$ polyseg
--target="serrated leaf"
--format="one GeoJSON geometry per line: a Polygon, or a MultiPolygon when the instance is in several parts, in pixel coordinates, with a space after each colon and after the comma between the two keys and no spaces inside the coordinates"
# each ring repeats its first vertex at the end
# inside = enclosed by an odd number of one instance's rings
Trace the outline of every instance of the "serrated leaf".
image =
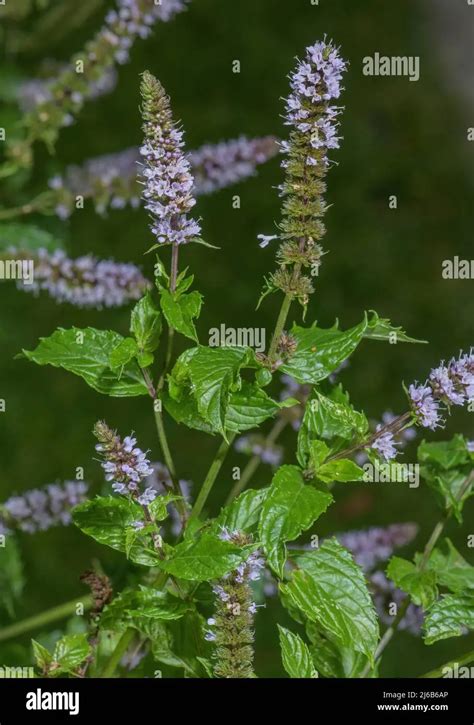
{"type": "Polygon", "coordinates": [[[258,427],[264,421],[274,416],[283,408],[290,407],[299,402],[292,399],[287,399],[281,402],[275,401],[271,398],[259,387],[255,384],[244,381],[240,390],[231,393],[225,419],[225,429],[231,432],[237,432],[237,433],[258,427]]]}
{"type": "Polygon", "coordinates": [[[314,667],[309,649],[302,639],[296,634],[278,625],[281,653],[283,666],[285,670],[291,678],[317,678],[318,674],[314,667]]]}
{"type": "Polygon", "coordinates": [[[23,350],[23,355],[28,359],[40,365],[50,365],[67,370],[83,378],[88,385],[98,392],[114,397],[128,397],[148,394],[141,372],[135,360],[124,365],[120,375],[110,367],[110,355],[124,338],[115,332],[90,328],[81,329],[75,328],[66,329],[58,328],[49,338],[41,338],[38,346],[32,351],[23,350]]]}
{"type": "Polygon", "coordinates": [[[133,309],[131,315],[131,323],[130,330],[134,336],[138,347],[141,353],[153,353],[158,346],[162,328],[162,320],[160,311],[155,304],[151,295],[148,291],[138,302],[133,309]]]}
{"type": "Polygon", "coordinates": [[[330,461],[317,468],[316,473],[317,478],[324,482],[351,482],[364,480],[364,471],[353,461],[349,459],[339,459],[337,460],[330,461]]]}
{"type": "Polygon", "coordinates": [[[310,485],[306,485],[300,469],[295,466],[282,466],[274,476],[263,505],[259,525],[259,535],[265,551],[268,563],[275,572],[282,578],[286,556],[285,542],[293,540],[310,527],[328,507],[334,498],[328,492],[320,491],[310,485]]]}
{"type": "Polygon", "coordinates": [[[143,514],[140,506],[134,502],[124,497],[110,497],[97,497],[81,504],[74,509],[72,514],[74,523],[86,534],[90,536],[100,543],[122,552],[127,552],[129,557],[133,562],[147,566],[157,566],[159,559],[158,554],[151,548],[151,544],[141,535],[131,543],[126,533],[131,527],[133,523],[143,518],[143,514]]]}
{"type": "Polygon", "coordinates": [[[399,342],[414,343],[427,344],[426,340],[420,340],[409,337],[401,327],[396,327],[392,325],[389,319],[381,319],[375,311],[370,311],[372,315],[368,322],[367,327],[363,334],[364,338],[390,342],[391,344],[395,344],[399,342]]]}
{"type": "Polygon", "coordinates": [[[241,548],[228,541],[223,540],[211,533],[204,533],[196,540],[185,541],[177,545],[166,560],[160,563],[160,567],[165,571],[178,578],[195,581],[209,581],[220,578],[229,572],[237,568],[240,563],[244,561],[255,547],[252,546],[241,548]]]}
{"type": "Polygon", "coordinates": [[[341,647],[349,647],[365,654],[372,663],[379,636],[378,623],[372,600],[368,590],[363,571],[354,561],[350,553],[335,540],[327,540],[319,549],[297,557],[296,562],[299,568],[293,574],[290,583],[280,587],[308,619],[318,623],[341,647]]]}
{"type": "Polygon", "coordinates": [[[429,570],[419,571],[415,565],[411,562],[399,557],[393,556],[390,560],[386,573],[389,579],[393,581],[396,586],[404,592],[408,594],[416,605],[421,606],[425,609],[429,607],[436,599],[438,592],[436,584],[436,576],[434,572],[429,570]]]}
{"type": "Polygon", "coordinates": [[[323,439],[327,441],[341,441],[351,442],[354,438],[362,440],[369,429],[367,418],[363,413],[356,411],[350,403],[347,395],[343,391],[339,385],[331,392],[330,396],[325,396],[315,389],[306,404],[303,418],[298,435],[297,450],[297,457],[300,464],[304,467],[308,466],[312,450],[311,446],[313,441],[323,439]]]}
{"type": "Polygon", "coordinates": [[[112,602],[105,607],[101,616],[100,623],[101,629],[122,630],[131,627],[144,633],[149,630],[149,620],[168,621],[181,618],[191,608],[191,604],[178,599],[165,592],[149,587],[141,585],[139,589],[127,589],[114,598],[112,602]]]}
{"type": "Polygon", "coordinates": [[[363,654],[350,647],[341,647],[336,642],[331,640],[327,635],[320,631],[319,627],[316,623],[306,620],[306,631],[311,643],[309,649],[314,665],[319,673],[326,678],[337,678],[341,679],[361,677],[368,662],[368,658],[363,654]]]}
{"type": "Polygon", "coordinates": [[[259,521],[261,510],[269,489],[265,488],[258,490],[250,489],[244,492],[226,507],[222,509],[215,522],[216,526],[228,529],[230,531],[234,531],[251,532],[255,527],[259,521]]]}
{"type": "Polygon", "coordinates": [[[87,638],[87,633],[77,634],[67,635],[63,637],[57,642],[53,652],[53,667],[50,673],[56,675],[72,672],[82,664],[89,654],[91,649],[87,638]]]}
{"type": "Polygon", "coordinates": [[[419,462],[425,464],[446,470],[450,470],[462,466],[470,461],[469,453],[466,446],[466,441],[462,435],[456,434],[450,441],[428,442],[424,440],[419,445],[417,453],[419,462]]]}
{"type": "Polygon", "coordinates": [[[109,358],[109,363],[110,367],[114,372],[119,371],[119,378],[121,375],[121,371],[123,370],[124,366],[131,362],[136,356],[138,352],[137,343],[133,338],[123,338],[119,343],[112,351],[109,358]]]}
{"type": "Polygon", "coordinates": [[[450,540],[446,540],[448,547],[448,552],[444,553],[438,548],[433,551],[427,564],[427,568],[435,573],[437,582],[440,586],[448,588],[455,594],[469,593],[470,589],[474,595],[474,567],[467,562],[456,549],[450,540]]]}
{"type": "Polygon", "coordinates": [[[199,341],[194,323],[195,319],[199,317],[203,300],[202,295],[196,291],[186,294],[174,295],[162,287],[160,299],[161,308],[169,326],[183,335],[197,342],[199,341]]]}
{"type": "Polygon", "coordinates": [[[52,661],[52,654],[48,650],[48,649],[32,638],[31,642],[33,651],[34,658],[37,665],[41,671],[46,671],[52,661]]]}
{"type": "Polygon", "coordinates": [[[360,342],[367,327],[366,317],[359,325],[346,331],[341,331],[335,326],[329,329],[322,329],[315,326],[308,328],[293,326],[291,333],[297,344],[296,352],[287,363],[281,366],[280,370],[288,374],[300,383],[310,383],[314,384],[326,378],[338,368],[354,351],[360,342]]]}
{"type": "Polygon", "coordinates": [[[169,384],[170,397],[180,404],[183,399],[189,398],[190,391],[196,403],[197,413],[211,428],[215,432],[225,433],[225,423],[231,392],[241,388],[240,369],[249,362],[252,356],[251,350],[247,348],[208,348],[199,346],[182,354],[173,369],[169,384]]]}
{"type": "Polygon", "coordinates": [[[469,594],[465,595],[447,595],[442,597],[430,608],[426,614],[424,625],[425,632],[424,639],[425,643],[429,645],[441,640],[462,635],[467,627],[469,629],[474,629],[474,595],[469,594]]]}

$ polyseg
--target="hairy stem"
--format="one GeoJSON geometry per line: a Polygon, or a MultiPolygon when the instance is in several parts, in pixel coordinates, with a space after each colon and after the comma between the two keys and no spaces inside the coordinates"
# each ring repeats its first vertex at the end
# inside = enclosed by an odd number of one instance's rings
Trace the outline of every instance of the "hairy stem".
{"type": "Polygon", "coordinates": [[[291,294],[286,294],[282,303],[272,339],[268,355],[269,360],[273,361],[276,356],[277,349],[280,338],[285,326],[293,298],[291,294]]]}
{"type": "Polygon", "coordinates": [[[20,636],[28,632],[45,627],[50,624],[72,616],[76,613],[77,605],[82,605],[85,611],[91,609],[93,602],[92,596],[87,595],[57,606],[38,614],[18,622],[16,622],[0,630],[0,641],[4,641],[11,638],[20,636]]]}

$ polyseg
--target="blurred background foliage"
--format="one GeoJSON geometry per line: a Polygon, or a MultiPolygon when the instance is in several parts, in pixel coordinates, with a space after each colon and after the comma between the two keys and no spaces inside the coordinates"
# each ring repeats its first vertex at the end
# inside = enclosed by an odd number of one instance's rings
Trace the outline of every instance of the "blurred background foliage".
{"type": "MultiPolygon", "coordinates": [[[[38,146],[33,176],[4,183],[3,205],[25,201],[66,165],[140,143],[139,74],[146,68],[159,77],[170,95],[176,117],[182,119],[189,148],[240,135],[286,134],[281,117],[288,73],[305,47],[326,34],[335,40],[351,63],[345,82],[342,149],[332,154],[337,162],[328,179],[327,251],[307,318],[328,326],[338,317],[343,329],[359,322],[364,310],[374,309],[429,346],[363,344],[340,377],[356,405],[377,419],[386,408],[401,413],[405,405],[401,381],[423,380],[432,366],[472,344],[472,282],[442,280],[440,263],[449,257],[472,257],[473,203],[472,143],[467,142],[467,128],[473,125],[470,103],[455,91],[439,49],[431,3],[338,0],[314,5],[308,0],[194,0],[187,11],[168,24],[158,24],[151,38],[134,46],[131,62],[120,70],[119,85],[113,93],[87,105],[75,126],[63,130],[54,158],[38,146]],[[374,54],[421,56],[421,79],[414,84],[406,78],[363,77],[362,57],[374,54]],[[398,196],[398,210],[389,209],[388,196],[398,196]],[[241,62],[241,73],[232,73],[232,61],[241,62]]],[[[153,461],[160,458],[151,410],[146,399],[108,399],[87,388],[82,380],[58,369],[37,367],[13,357],[59,326],[109,327],[127,334],[128,310],[84,311],[18,292],[12,283],[0,284],[0,393],[8,408],[0,417],[1,500],[26,489],[73,477],[81,465],[94,492],[102,488],[101,470],[94,458],[92,426],[101,417],[124,434],[134,429],[142,448],[150,447],[153,461]]],[[[264,274],[273,268],[273,250],[258,248],[257,233],[272,233],[280,214],[276,185],[282,180],[278,159],[272,160],[253,179],[198,201],[205,239],[221,248],[220,252],[195,245],[184,250],[180,264],[190,265],[206,301],[198,328],[203,341],[212,326],[264,326],[270,336],[280,300],[274,295],[255,311],[264,274]],[[234,193],[241,195],[241,209],[231,207],[234,193]]],[[[98,546],[71,527],[20,539],[28,579],[16,617],[21,618],[82,594],[78,575],[97,558],[120,589],[127,570],[121,556],[98,546]]],[[[109,4],[103,0],[44,2],[58,11],[55,22],[45,26],[41,2],[28,14],[32,2],[13,0],[15,22],[6,22],[2,30],[8,65],[33,78],[43,57],[66,61],[96,31],[109,4]]],[[[421,529],[413,548],[422,548],[439,514],[430,489],[393,483],[338,486],[336,503],[317,525],[319,535],[394,522],[417,521],[421,529]]],[[[153,259],[142,255],[152,242],[143,210],[112,211],[105,220],[96,215],[90,202],[67,223],[36,216],[33,221],[64,239],[72,256],[88,253],[139,263],[151,276],[153,259]]],[[[472,647],[472,637],[458,638],[427,647],[410,635],[400,633],[388,650],[381,670],[384,676],[415,676],[472,647]]],[[[180,475],[200,485],[219,440],[169,423],[170,436],[180,475]]],[[[286,623],[286,614],[272,601],[257,619],[257,672],[262,676],[281,676],[275,622],[286,623]]],[[[208,508],[216,514],[231,484],[231,466],[246,464],[243,455],[232,453],[225,464],[208,508]]],[[[464,526],[447,530],[466,558],[466,536],[472,532],[474,503],[466,506],[464,526]]],[[[439,439],[460,431],[474,439],[471,415],[455,412],[439,439]]],[[[19,661],[23,639],[0,650],[1,662],[19,661]]],[[[261,466],[252,485],[267,485],[271,478],[270,468],[261,466]]],[[[295,434],[286,433],[286,462],[294,462],[295,434]]],[[[5,125],[16,116],[11,106],[5,109],[5,125]]],[[[412,446],[405,460],[415,460],[412,446]]],[[[300,319],[295,305],[292,319],[300,319]]]]}

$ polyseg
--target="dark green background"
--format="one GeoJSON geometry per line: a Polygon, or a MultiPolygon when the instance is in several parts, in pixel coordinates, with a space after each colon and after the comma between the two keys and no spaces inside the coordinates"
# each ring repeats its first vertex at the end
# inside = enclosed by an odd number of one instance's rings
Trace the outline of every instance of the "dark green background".
{"type": "MultiPolygon", "coordinates": [[[[363,344],[341,378],[355,404],[376,419],[387,408],[401,413],[405,404],[401,381],[423,380],[432,366],[472,344],[472,281],[442,281],[441,262],[448,257],[472,257],[472,148],[466,139],[467,127],[473,125],[471,109],[450,87],[431,25],[431,10],[413,0],[321,1],[319,8],[306,0],[197,0],[172,23],[159,25],[151,39],[135,44],[131,63],[121,69],[116,92],[88,105],[75,126],[62,132],[55,159],[37,148],[35,175],[24,195],[42,188],[47,178],[67,164],[140,143],[139,73],[147,68],[159,77],[170,94],[176,117],[182,119],[189,148],[239,135],[284,135],[282,97],[288,93],[287,75],[306,46],[327,34],[339,44],[350,65],[345,81],[342,149],[332,154],[337,164],[329,174],[326,255],[307,319],[329,325],[338,317],[343,328],[359,322],[364,310],[375,309],[416,337],[429,340],[429,346],[363,344]],[[415,84],[403,78],[363,77],[362,57],[374,54],[421,56],[421,80],[415,84]],[[388,195],[398,195],[398,210],[388,209],[388,195]],[[231,73],[234,59],[241,61],[241,74],[231,73]]],[[[12,359],[22,347],[29,349],[59,326],[93,326],[128,331],[128,310],[84,311],[17,292],[12,285],[0,285],[1,327],[0,397],[7,398],[7,413],[0,416],[1,497],[59,479],[74,478],[76,466],[83,466],[95,491],[102,485],[101,469],[93,459],[92,425],[100,416],[124,433],[135,430],[141,446],[160,458],[151,411],[145,399],[118,400],[101,397],[69,373],[12,359]]],[[[199,328],[202,341],[212,326],[265,326],[270,336],[280,300],[272,296],[255,312],[263,276],[273,268],[273,250],[258,248],[257,233],[272,233],[279,216],[279,199],[274,188],[282,179],[276,158],[248,182],[198,201],[205,239],[221,248],[220,252],[197,246],[183,250],[181,264],[189,264],[206,299],[199,328]],[[241,195],[241,210],[232,209],[232,195],[241,195]]],[[[97,557],[120,585],[124,570],[121,560],[71,528],[20,539],[29,580],[18,616],[24,616],[65,601],[83,592],[77,577],[97,557]]],[[[417,521],[421,528],[416,544],[422,547],[439,513],[428,488],[407,489],[400,484],[338,487],[337,502],[321,522],[318,534],[401,521],[417,521]]],[[[113,211],[106,220],[96,216],[91,204],[66,224],[38,217],[35,221],[66,239],[72,256],[89,252],[143,264],[151,274],[152,259],[141,256],[152,243],[144,211],[113,211]]],[[[400,634],[388,650],[381,673],[387,676],[415,676],[470,648],[466,637],[426,647],[409,635],[400,634]]],[[[170,435],[180,475],[200,484],[219,441],[170,423],[170,435]]],[[[25,72],[33,76],[43,55],[65,60],[84,43],[101,21],[106,3],[101,3],[91,18],[41,54],[10,58],[25,72]]],[[[286,617],[272,604],[257,619],[257,670],[260,675],[281,676],[275,623],[286,617]]],[[[227,460],[209,507],[215,514],[231,484],[231,465],[245,465],[242,456],[234,454],[227,460]]],[[[443,437],[458,431],[474,438],[470,414],[455,412],[443,437]]],[[[448,529],[464,554],[473,519],[470,504],[462,529],[448,529]]],[[[268,484],[271,470],[261,467],[254,485],[268,484]]],[[[288,434],[287,462],[293,461],[294,437],[288,434]]]]}

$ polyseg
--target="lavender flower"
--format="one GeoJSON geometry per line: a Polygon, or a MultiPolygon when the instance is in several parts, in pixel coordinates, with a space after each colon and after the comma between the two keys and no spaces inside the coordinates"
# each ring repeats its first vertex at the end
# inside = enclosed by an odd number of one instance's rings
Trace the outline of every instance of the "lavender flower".
{"type": "Polygon", "coordinates": [[[104,76],[107,78],[116,64],[122,65],[128,61],[131,48],[137,38],[145,39],[150,35],[153,25],[158,21],[169,21],[175,14],[184,10],[189,0],[161,0],[158,4],[152,0],[117,0],[116,9],[108,12],[102,27],[91,41],[86,44],[84,50],[74,55],[66,68],[59,74],[54,82],[48,85],[47,94],[26,116],[24,121],[29,133],[26,141],[13,146],[10,154],[17,159],[23,158],[25,164],[31,162],[31,146],[35,140],[43,140],[48,146],[53,146],[62,127],[70,125],[87,100],[96,95],[97,85],[103,83],[104,76]]]}
{"type": "MultiPolygon", "coordinates": [[[[19,106],[23,113],[27,113],[33,110],[36,106],[53,100],[53,94],[51,90],[55,83],[57,74],[66,71],[67,67],[64,66],[60,67],[50,67],[51,77],[44,79],[32,79],[21,83],[17,90],[17,98],[19,106]]],[[[118,78],[118,74],[115,68],[111,67],[105,71],[103,75],[96,80],[91,82],[89,88],[89,99],[94,100],[113,91],[117,84],[118,78]]]]}
{"type": "Polygon", "coordinates": [[[146,71],[142,77],[141,91],[143,102],[142,109],[144,138],[144,143],[140,150],[145,162],[142,174],[144,186],[143,196],[145,207],[151,214],[153,221],[151,229],[159,244],[186,244],[200,235],[200,225],[196,220],[188,218],[188,214],[196,202],[192,193],[194,182],[190,169],[190,164],[183,152],[183,134],[173,121],[168,98],[163,88],[157,79],[146,71]]]}
{"type": "Polygon", "coordinates": [[[380,527],[373,527],[366,530],[344,532],[336,535],[337,540],[352,553],[356,562],[366,571],[372,570],[378,563],[386,561],[390,558],[395,550],[408,544],[417,536],[418,526],[412,522],[402,524],[394,524],[384,528],[380,527]]]}
{"type": "MultiPolygon", "coordinates": [[[[208,621],[209,629],[205,635],[206,640],[216,643],[215,653],[216,663],[214,670],[215,676],[222,678],[247,678],[254,677],[253,666],[253,643],[254,639],[253,620],[257,607],[252,598],[251,582],[257,581],[263,573],[265,564],[259,552],[255,551],[235,570],[213,585],[212,589],[216,599],[216,612],[208,621]]],[[[221,538],[241,546],[251,543],[249,537],[241,532],[222,529],[221,538]]]]}
{"type": "Polygon", "coordinates": [[[275,138],[270,136],[261,138],[251,139],[242,136],[237,139],[216,144],[206,144],[195,151],[191,151],[188,157],[195,176],[195,193],[208,194],[236,183],[254,175],[256,167],[275,155],[279,151],[275,138]]]}
{"type": "MultiPolygon", "coordinates": [[[[408,443],[412,441],[416,437],[417,433],[415,428],[409,427],[396,432],[394,436],[396,444],[402,448],[408,443]]],[[[387,426],[394,422],[398,418],[391,410],[385,411],[382,415],[382,422],[383,426],[387,426]]]]}
{"type": "Polygon", "coordinates": [[[425,385],[410,385],[408,395],[412,411],[418,424],[424,427],[434,429],[443,423],[439,410],[441,404],[448,407],[452,405],[462,406],[470,401],[474,396],[474,355],[472,351],[468,354],[461,354],[457,360],[453,358],[447,366],[443,363],[438,367],[432,370],[425,385]]]}
{"type": "MultiPolygon", "coordinates": [[[[62,218],[67,218],[74,212],[77,197],[93,199],[96,211],[100,214],[104,214],[108,208],[121,209],[129,205],[136,209],[140,204],[141,191],[139,182],[137,162],[141,160],[140,149],[133,147],[124,151],[105,155],[90,159],[81,166],[74,165],[67,168],[64,177],[56,176],[50,179],[49,186],[54,193],[56,214],[62,218]]],[[[277,147],[276,140],[272,137],[248,139],[241,137],[237,139],[214,144],[207,144],[189,153],[188,158],[194,178],[194,192],[196,196],[210,193],[242,180],[254,174],[257,165],[263,163],[273,156],[277,147]]]]}
{"type": "MultiPolygon", "coordinates": [[[[377,453],[387,461],[394,459],[398,454],[394,437],[392,433],[388,431],[380,434],[372,443],[371,448],[377,451],[377,453]]],[[[377,425],[377,431],[382,430],[382,425],[377,425]]]]}
{"type": "MultiPolygon", "coordinates": [[[[305,307],[313,290],[311,278],[302,274],[302,269],[309,267],[314,275],[318,271],[323,251],[318,242],[326,234],[322,220],[327,207],[323,197],[326,187],[324,181],[329,166],[328,151],[339,147],[338,126],[337,118],[341,109],[332,103],[340,97],[342,73],[346,70],[346,64],[333,44],[323,41],[307,48],[303,61],[299,61],[296,69],[290,76],[291,93],[286,101],[285,124],[291,127],[290,139],[281,143],[280,148],[285,157],[281,165],[287,175],[279,190],[284,198],[282,210],[282,221],[279,226],[282,243],[277,253],[280,268],[271,276],[266,293],[278,288],[305,307]]],[[[265,246],[268,239],[264,237],[262,241],[265,246]]]]}
{"type": "Polygon", "coordinates": [[[54,526],[67,525],[71,522],[71,511],[73,507],[85,500],[88,487],[86,483],[79,481],[67,481],[62,484],[51,484],[39,489],[34,489],[26,492],[21,495],[10,497],[0,509],[0,527],[5,533],[11,528],[16,528],[24,532],[32,534],[37,532],[46,530],[54,526]]]}
{"type": "Polygon", "coordinates": [[[441,425],[442,419],[439,412],[439,403],[434,397],[431,388],[425,385],[416,385],[412,384],[409,388],[409,398],[414,415],[418,424],[433,430],[441,425]]]}
{"type": "Polygon", "coordinates": [[[263,436],[256,434],[254,435],[242,436],[236,440],[234,446],[236,450],[247,455],[258,456],[262,462],[276,468],[281,464],[283,453],[283,447],[267,442],[263,436]]]}
{"type": "Polygon", "coordinates": [[[149,487],[144,492],[140,491],[139,484],[153,473],[145,452],[136,446],[136,439],[132,436],[127,436],[123,440],[103,422],[98,422],[94,428],[94,434],[99,442],[95,447],[104,459],[101,465],[105,472],[105,480],[113,482],[112,487],[115,492],[124,495],[130,495],[144,505],[150,503],[158,493],[149,487]]]}
{"type": "Polygon", "coordinates": [[[132,264],[115,262],[111,260],[98,260],[90,254],[71,260],[62,249],[49,252],[45,249],[40,249],[33,253],[14,249],[9,249],[8,254],[18,258],[34,259],[34,282],[27,285],[20,281],[18,285],[20,289],[37,295],[44,290],[59,303],[66,302],[79,307],[90,307],[97,308],[122,306],[132,300],[138,300],[150,286],[137,267],[132,264]]]}

